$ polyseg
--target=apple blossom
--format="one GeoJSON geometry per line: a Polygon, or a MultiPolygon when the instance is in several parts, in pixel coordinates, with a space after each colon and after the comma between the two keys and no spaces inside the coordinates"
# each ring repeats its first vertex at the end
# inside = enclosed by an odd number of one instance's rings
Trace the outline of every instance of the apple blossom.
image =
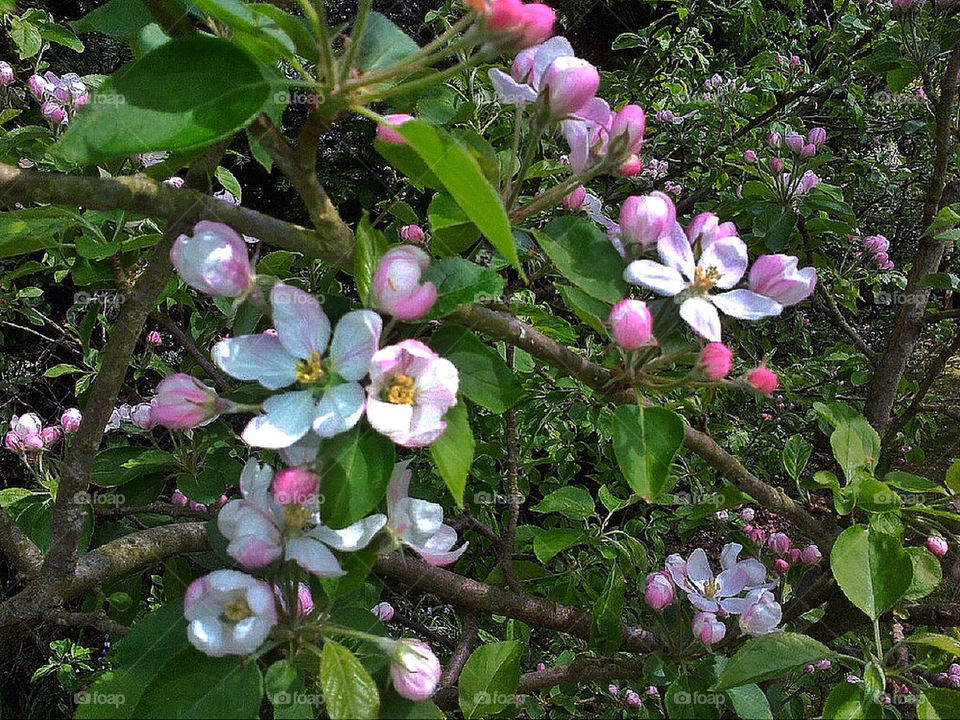
{"type": "Polygon", "coordinates": [[[539,89],[546,97],[546,106],[550,117],[556,119],[563,118],[580,110],[595,94],[599,86],[599,74],[595,67],[587,61],[571,56],[562,56],[555,59],[547,68],[543,76],[539,89]]]}
{"type": "Polygon", "coordinates": [[[795,153],[799,153],[805,144],[803,136],[793,131],[787,133],[785,139],[785,143],[790,150],[795,153]]]}
{"type": "Polygon", "coordinates": [[[377,139],[382,142],[393,144],[407,144],[407,140],[397,132],[394,126],[399,126],[414,119],[414,117],[408,114],[390,114],[383,116],[383,123],[378,124],[376,134],[377,139]]]}
{"type": "MultiPolygon", "coordinates": [[[[228,412],[235,406],[232,402],[219,397],[214,389],[207,386],[197,379],[184,373],[178,373],[162,379],[156,390],[156,395],[150,404],[149,418],[155,424],[172,429],[187,429],[205,425],[213,421],[223,412],[228,412]]],[[[130,419],[130,410],[125,419],[130,419]]]]}
{"type": "Polygon", "coordinates": [[[189,500],[184,493],[180,489],[176,489],[171,497],[171,502],[175,505],[182,507],[186,507],[189,503],[189,500]]]}
{"type": "Polygon", "coordinates": [[[726,628],[724,624],[718,620],[716,614],[712,612],[699,612],[692,618],[692,630],[695,638],[706,645],[710,645],[723,639],[726,633],[726,628]]]}
{"type": "Polygon", "coordinates": [[[158,346],[162,344],[162,337],[158,331],[152,331],[147,334],[146,339],[147,343],[152,344],[150,345],[158,346]]]}
{"type": "Polygon", "coordinates": [[[769,167],[771,172],[778,174],[782,172],[785,168],[783,161],[779,158],[774,157],[769,160],[769,167]]]}
{"type": "Polygon", "coordinates": [[[14,452],[18,452],[23,449],[23,439],[15,432],[11,430],[6,433],[4,437],[4,445],[7,450],[14,452]]]}
{"type": "Polygon", "coordinates": [[[748,163],[753,164],[757,162],[758,158],[757,153],[752,150],[746,150],[743,154],[743,160],[748,163]]]}
{"type": "Polygon", "coordinates": [[[943,537],[937,536],[929,536],[926,541],[926,547],[931,553],[938,557],[942,557],[948,553],[948,543],[943,537]]]}
{"type": "Polygon", "coordinates": [[[215,363],[230,376],[243,380],[255,380],[270,390],[278,390],[296,383],[300,388],[271,396],[263,402],[263,414],[253,417],[241,435],[247,443],[256,447],[283,448],[293,444],[312,431],[321,437],[331,437],[353,428],[362,416],[365,404],[363,388],[358,383],[367,373],[369,363],[378,346],[382,325],[381,317],[372,311],[358,310],[346,313],[338,322],[331,341],[331,326],[318,301],[307,292],[278,282],[269,295],[277,336],[260,333],[222,340],[213,347],[212,354],[215,363]]]}
{"type": "MultiPolygon", "coordinates": [[[[297,617],[303,617],[309,614],[312,610],[314,606],[314,601],[309,587],[306,583],[300,582],[297,587],[297,617]]],[[[274,585],[274,594],[283,612],[288,613],[287,604],[280,586],[274,585]]]]}
{"type": "MultiPolygon", "coordinates": [[[[631,177],[642,171],[643,165],[638,154],[631,154],[617,167],[616,173],[621,177],[631,177]]],[[[665,186],[665,190],[669,191],[668,182],[665,186]]]]}
{"type": "Polygon", "coordinates": [[[748,523],[753,521],[755,517],[755,509],[748,507],[741,510],[740,515],[743,520],[748,523]]]}
{"type": "Polygon", "coordinates": [[[14,81],[15,77],[14,71],[11,65],[5,61],[0,61],[0,85],[5,86],[9,85],[14,81]]]}
{"type": "Polygon", "coordinates": [[[430,256],[421,249],[411,245],[404,245],[388,250],[380,260],[373,276],[370,300],[372,306],[403,320],[410,321],[418,319],[427,313],[435,303],[437,296],[436,286],[431,282],[421,283],[421,275],[430,265],[430,256]]]}
{"type": "Polygon", "coordinates": [[[696,548],[685,562],[679,554],[672,554],[666,558],[666,569],[676,586],[686,593],[691,603],[699,610],[709,612],[725,611],[731,613],[743,612],[742,599],[737,597],[742,591],[764,586],[766,568],[754,558],[738,561],[737,557],[742,549],[741,544],[729,543],[722,548],[720,557],[722,572],[715,577],[703,549],[696,548]]]}
{"type": "Polygon", "coordinates": [[[319,479],[309,467],[303,466],[283,468],[275,473],[271,487],[271,492],[275,501],[282,506],[291,505],[305,505],[318,499],[317,494],[319,479]]]}
{"type": "Polygon", "coordinates": [[[774,300],[782,306],[787,307],[796,304],[810,296],[813,292],[817,281],[817,272],[812,266],[797,270],[798,258],[783,254],[772,254],[759,256],[751,267],[748,278],[748,289],[774,300]]]}
{"type": "Polygon", "coordinates": [[[418,701],[427,700],[436,690],[441,672],[441,665],[427,643],[414,640],[401,640],[394,643],[391,655],[390,675],[396,693],[409,700],[418,701]]]}
{"type": "Polygon", "coordinates": [[[408,447],[426,446],[434,442],[447,429],[443,417],[448,409],[456,404],[459,379],[456,367],[448,360],[442,358],[419,340],[409,339],[382,349],[374,354],[369,364],[371,381],[367,388],[366,418],[377,431],[391,438],[395,443],[408,447]]]}
{"type": "Polygon", "coordinates": [[[563,198],[563,204],[568,210],[575,211],[579,209],[583,204],[586,197],[586,191],[583,186],[579,186],[576,188],[563,198]]]}
{"type": "Polygon", "coordinates": [[[10,426],[12,431],[21,439],[25,439],[29,435],[39,434],[42,428],[42,422],[40,418],[36,413],[28,412],[21,416],[13,416],[10,426]]]}
{"type": "Polygon", "coordinates": [[[614,684],[610,684],[609,686],[608,684],[608,691],[611,695],[616,696],[619,694],[620,690],[618,686],[614,684]]]}
{"type": "Polygon", "coordinates": [[[732,352],[727,346],[720,342],[712,342],[706,344],[701,350],[698,361],[698,366],[707,377],[711,379],[718,380],[723,378],[729,373],[732,365],[732,352]]]}
{"type": "Polygon", "coordinates": [[[786,573],[790,569],[790,565],[787,561],[782,558],[777,558],[774,562],[774,569],[778,574],[782,574],[786,573]]]}
{"type": "Polygon", "coordinates": [[[67,114],[65,108],[59,103],[53,100],[46,100],[41,104],[40,109],[41,115],[55,125],[64,124],[67,120],[67,114]]]}
{"type": "Polygon", "coordinates": [[[630,350],[637,349],[651,343],[653,318],[645,302],[630,298],[619,301],[612,309],[609,318],[609,322],[614,339],[620,347],[630,350]]]}
{"type": "Polygon", "coordinates": [[[633,104],[627,104],[614,114],[609,131],[610,142],[616,146],[623,145],[627,154],[635,154],[639,152],[641,147],[645,130],[645,115],[643,110],[640,106],[633,104]]]}
{"type": "Polygon", "coordinates": [[[152,408],[150,403],[142,403],[131,408],[130,415],[130,422],[135,426],[141,429],[148,430],[152,429],[157,423],[156,419],[153,416],[152,408]]]}
{"type": "Polygon", "coordinates": [[[241,236],[224,223],[201,221],[195,225],[191,236],[184,234],[179,236],[170,251],[170,259],[182,279],[189,286],[211,296],[236,297],[241,296],[253,289],[255,280],[250,264],[247,248],[241,236]]]}
{"type": "Polygon", "coordinates": [[[457,533],[452,527],[443,523],[443,508],[438,504],[407,496],[412,472],[409,468],[409,460],[395,465],[387,490],[387,518],[386,528],[396,543],[403,544],[417,552],[428,564],[436,566],[448,565],[456,561],[466,550],[470,543],[466,542],[457,550],[450,549],[457,543],[457,533]]]}
{"type": "Polygon", "coordinates": [[[43,449],[45,445],[43,437],[38,433],[32,433],[25,436],[22,440],[23,449],[30,451],[38,451],[43,449]]]}
{"type": "Polygon", "coordinates": [[[40,75],[34,74],[27,81],[27,88],[36,100],[40,101],[48,92],[52,92],[52,85],[40,75]]]}
{"type": "Polygon", "coordinates": [[[394,617],[395,611],[392,605],[387,602],[380,602],[371,609],[371,612],[382,622],[389,622],[394,617]]]}
{"type": "Polygon", "coordinates": [[[801,552],[801,562],[806,565],[817,565],[822,559],[822,555],[817,545],[811,544],[804,548],[801,552]]]}
{"type": "Polygon", "coordinates": [[[44,446],[48,447],[54,444],[62,437],[62,433],[60,429],[54,426],[47,426],[42,429],[40,435],[43,441],[44,446]]]}
{"type": "Polygon", "coordinates": [[[776,601],[774,595],[766,589],[758,588],[748,592],[747,599],[749,605],[740,616],[739,623],[742,630],[747,633],[754,636],[766,634],[773,631],[782,619],[782,608],[776,601]]]}
{"type": "Polygon", "coordinates": [[[676,221],[676,211],[672,198],[661,192],[655,191],[645,196],[631,196],[626,199],[621,207],[619,218],[620,232],[625,243],[638,246],[644,250],[654,247],[660,239],[666,237],[673,231],[676,221]]]}
{"type": "Polygon", "coordinates": [[[644,599],[655,610],[659,611],[673,602],[674,598],[674,585],[668,572],[662,571],[655,571],[647,575],[645,583],[644,599]]]}
{"type": "Polygon", "coordinates": [[[709,244],[695,264],[690,242],[680,226],[675,223],[672,234],[662,237],[657,243],[657,250],[663,264],[646,259],[636,260],[630,263],[624,273],[624,279],[628,282],[646,287],[662,295],[680,297],[679,315],[698,335],[717,343],[721,338],[720,319],[716,309],[737,318],[753,320],[780,314],[782,306],[773,300],[747,289],[732,289],[742,278],[747,268],[747,250],[744,242],[735,236],[722,237],[709,244]],[[709,294],[714,287],[728,292],[709,294]]]}
{"type": "Polygon", "coordinates": [[[626,706],[632,708],[637,708],[642,707],[642,700],[639,694],[635,691],[631,689],[624,690],[624,699],[623,701],[626,706]]]}
{"type": "Polygon", "coordinates": [[[184,614],[189,623],[187,632],[189,641],[200,651],[210,656],[245,655],[252,653],[264,642],[277,621],[277,616],[274,595],[268,584],[236,570],[217,570],[192,582],[184,596],[184,614]]]}
{"type": "Polygon", "coordinates": [[[773,148],[779,148],[782,142],[782,137],[780,133],[776,131],[771,131],[767,136],[766,140],[769,146],[773,148]]]}
{"type": "Polygon", "coordinates": [[[720,238],[738,237],[738,232],[734,223],[729,221],[721,223],[717,215],[711,212],[702,212],[693,218],[687,227],[685,232],[690,243],[694,245],[699,242],[700,251],[704,251],[720,238]]]}

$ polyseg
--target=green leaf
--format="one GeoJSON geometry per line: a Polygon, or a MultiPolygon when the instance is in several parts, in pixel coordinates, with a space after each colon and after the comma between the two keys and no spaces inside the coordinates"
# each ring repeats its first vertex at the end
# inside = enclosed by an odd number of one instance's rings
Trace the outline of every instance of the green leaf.
{"type": "Polygon", "coordinates": [[[944,688],[928,687],[918,696],[917,711],[918,720],[954,720],[957,716],[957,709],[960,705],[960,692],[944,688]]]}
{"type": "Polygon", "coordinates": [[[587,541],[588,537],[584,531],[574,528],[552,528],[540,533],[534,537],[533,544],[534,553],[539,561],[544,564],[560,552],[574,546],[587,541]]]}
{"type": "Polygon", "coordinates": [[[891,471],[886,474],[882,480],[889,485],[908,492],[919,493],[924,493],[931,492],[941,494],[945,494],[943,487],[939,484],[927,478],[910,473],[899,471],[891,471]]]}
{"type": "Polygon", "coordinates": [[[40,50],[43,44],[43,40],[37,27],[30,22],[26,21],[14,16],[10,18],[10,26],[9,35],[17,47],[20,59],[25,59],[36,55],[40,50]]]}
{"type": "Polygon", "coordinates": [[[425,321],[441,318],[468,304],[493,300],[502,294],[504,283],[504,279],[491,269],[482,267],[461,258],[447,258],[431,264],[422,277],[423,282],[433,282],[437,289],[438,296],[432,310],[421,320],[425,321]]]}
{"type": "Polygon", "coordinates": [[[593,609],[589,641],[590,649],[599,653],[614,653],[618,651],[622,642],[622,635],[620,629],[619,621],[625,606],[625,598],[626,584],[620,570],[618,563],[614,562],[604,588],[593,609]]]}
{"type": "Polygon", "coordinates": [[[321,515],[323,522],[337,529],[356,522],[366,516],[384,496],[394,464],[394,444],[386,437],[369,429],[356,427],[334,438],[321,448],[323,460],[320,476],[319,491],[322,496],[321,515]]]}
{"type": "Polygon", "coordinates": [[[595,515],[595,503],[591,495],[585,488],[578,486],[564,486],[550,493],[531,509],[535,512],[542,513],[557,512],[573,520],[582,520],[595,515]]]}
{"type": "Polygon", "coordinates": [[[792,211],[776,211],[776,216],[767,225],[764,240],[766,247],[773,252],[778,252],[784,248],[788,241],[796,225],[798,217],[796,213],[792,211]]]}
{"type": "Polygon", "coordinates": [[[69,161],[87,164],[140,152],[201,147],[232,134],[250,121],[270,98],[270,85],[261,72],[257,63],[236,46],[224,40],[198,35],[165,43],[112,75],[93,96],[93,102],[79,113],[55,147],[60,156],[69,161]]]}
{"type": "Polygon", "coordinates": [[[473,461],[475,442],[469,423],[467,409],[461,402],[448,410],[444,418],[448,426],[439,439],[430,445],[430,453],[442,477],[458,506],[463,507],[463,497],[468,473],[473,461]]]}
{"type": "Polygon", "coordinates": [[[142,0],[111,0],[105,4],[96,8],[79,20],[69,23],[76,33],[99,32],[112,37],[125,38],[136,35],[145,27],[156,21],[142,0]]]}
{"type": "Polygon", "coordinates": [[[901,506],[902,502],[898,494],[891,489],[888,485],[876,479],[867,473],[858,471],[852,486],[855,492],[857,506],[869,511],[878,513],[896,511],[901,506]]]}
{"type": "Polygon", "coordinates": [[[682,419],[674,412],[661,408],[645,408],[637,406],[619,406],[614,412],[613,437],[614,452],[619,466],[631,488],[645,500],[650,501],[657,497],[665,485],[673,459],[683,442],[685,431],[682,419]]]}
{"type": "Polygon", "coordinates": [[[79,53],[84,51],[84,45],[73,33],[59,25],[53,23],[47,22],[39,25],[38,30],[40,35],[43,39],[66,47],[79,53]]]}
{"type": "Polygon", "coordinates": [[[840,587],[849,600],[873,620],[892,607],[904,596],[910,586],[912,575],[912,564],[909,556],[902,547],[898,539],[877,532],[862,525],[855,525],[843,531],[836,541],[831,551],[831,569],[840,587]]]}
{"type": "Polygon", "coordinates": [[[923,632],[913,634],[904,641],[909,644],[918,644],[932,647],[960,658],[960,641],[952,637],[942,634],[923,632]]]}
{"type": "Polygon", "coordinates": [[[418,51],[419,47],[413,40],[385,16],[377,12],[369,12],[357,53],[357,61],[361,70],[366,73],[377,71],[396,64],[418,51]]]}
{"type": "Polygon", "coordinates": [[[355,718],[374,718],[378,716],[380,700],[376,684],[353,653],[343,646],[327,638],[324,643],[320,671],[320,680],[327,712],[332,720],[355,718]]]}
{"type": "Polygon", "coordinates": [[[77,217],[69,217],[64,210],[54,207],[18,210],[7,212],[0,212],[0,258],[33,252],[42,249],[50,249],[58,246],[57,237],[65,231],[78,225],[80,221],[77,217]]]}
{"type": "Polygon", "coordinates": [[[381,233],[373,228],[371,224],[368,211],[364,211],[357,227],[354,262],[354,276],[361,302],[367,304],[372,284],[372,279],[380,259],[386,250],[386,242],[381,233]]]}
{"type": "Polygon", "coordinates": [[[932,593],[939,585],[942,579],[942,569],[939,560],[931,553],[922,547],[911,547],[906,549],[912,563],[912,577],[910,585],[904,596],[905,601],[917,601],[932,593]]]}
{"type": "Polygon", "coordinates": [[[445,131],[418,121],[409,121],[398,127],[397,132],[404,137],[439,180],[447,191],[490,242],[510,263],[519,269],[519,263],[509,221],[499,195],[483,174],[477,161],[464,147],[445,131]]]}
{"type": "Polygon", "coordinates": [[[780,677],[790,672],[822,659],[834,657],[834,653],[826,646],[810,637],[801,634],[788,632],[776,632],[749,639],[734,655],[725,666],[717,681],[715,689],[722,690],[780,677]]]}
{"type": "Polygon", "coordinates": [[[82,370],[70,364],[65,363],[61,363],[50,368],[44,372],[44,377],[48,377],[53,378],[68,374],[73,374],[82,372],[82,370]]]}
{"type": "Polygon", "coordinates": [[[0,509],[11,505],[25,498],[30,497],[35,494],[33,492],[25,488],[17,487],[0,489],[0,509]]]}
{"type": "Polygon", "coordinates": [[[768,699],[762,690],[755,683],[728,689],[726,694],[730,701],[737,716],[746,720],[773,720],[773,716],[768,699]]]}
{"type": "Polygon", "coordinates": [[[600,300],[613,304],[627,296],[627,286],[623,279],[624,263],[608,238],[594,223],[580,217],[561,217],[555,219],[535,235],[539,245],[564,276],[588,294],[600,300]]]}
{"type": "Polygon", "coordinates": [[[879,457],[880,449],[880,439],[877,433],[869,424],[865,418],[857,418],[840,421],[829,439],[835,457],[843,470],[848,482],[852,481],[857,471],[862,468],[874,466],[879,457]]]}
{"type": "Polygon", "coordinates": [[[455,255],[469,248],[479,238],[479,231],[464,211],[451,196],[445,193],[437,193],[431,202],[427,213],[431,230],[431,250],[438,255],[443,256],[455,255]]]}
{"type": "Polygon", "coordinates": [[[911,64],[910,66],[889,70],[886,74],[887,84],[891,92],[895,93],[900,91],[916,79],[917,75],[917,71],[911,64]]]}
{"type": "Polygon", "coordinates": [[[805,440],[799,435],[794,435],[787,440],[783,448],[781,455],[784,468],[790,477],[795,481],[797,481],[805,468],[811,453],[813,446],[805,440]]]}
{"type": "Polygon", "coordinates": [[[145,474],[160,472],[173,471],[179,465],[176,457],[167,452],[139,447],[126,446],[102,451],[96,457],[91,472],[91,481],[101,487],[115,487],[126,483],[145,474]]]}
{"type": "Polygon", "coordinates": [[[513,699],[519,684],[520,672],[520,644],[516,641],[505,641],[480,646],[470,656],[464,665],[458,682],[459,692],[459,706],[465,717],[469,719],[489,716],[501,712],[513,703],[513,699]]]}
{"type": "Polygon", "coordinates": [[[950,490],[954,493],[960,493],[960,460],[952,464],[947,471],[945,477],[945,483],[950,490]]]}
{"type": "Polygon", "coordinates": [[[470,331],[458,325],[447,325],[436,332],[429,341],[430,347],[454,364],[459,372],[461,392],[471,400],[494,413],[501,414],[516,403],[523,393],[523,387],[497,351],[485,345],[470,331]]]}
{"type": "Polygon", "coordinates": [[[607,330],[604,325],[610,313],[611,307],[606,303],[595,298],[573,286],[559,285],[557,289],[569,309],[574,312],[577,316],[600,334],[606,336],[607,330]]]}
{"type": "Polygon", "coordinates": [[[926,275],[919,282],[920,286],[946,290],[960,291],[960,278],[949,273],[943,272],[939,272],[926,275]]]}
{"type": "Polygon", "coordinates": [[[713,720],[720,717],[721,704],[725,699],[723,694],[709,691],[707,682],[702,676],[684,675],[671,683],[664,696],[664,704],[668,717],[672,720],[713,720]]]}
{"type": "Polygon", "coordinates": [[[860,684],[841,682],[834,687],[827,698],[823,708],[822,717],[834,720],[861,720],[866,717],[873,717],[874,704],[864,697],[864,689],[860,684]]]}

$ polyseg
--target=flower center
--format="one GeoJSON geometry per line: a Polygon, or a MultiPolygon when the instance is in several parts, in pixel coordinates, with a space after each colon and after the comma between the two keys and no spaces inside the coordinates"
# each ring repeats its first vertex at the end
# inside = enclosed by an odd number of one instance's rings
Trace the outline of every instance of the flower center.
{"type": "Polygon", "coordinates": [[[711,289],[722,276],[715,266],[710,266],[706,268],[702,266],[695,267],[695,275],[693,284],[694,288],[703,291],[711,289]]]}
{"type": "Polygon", "coordinates": [[[709,599],[713,599],[716,593],[717,589],[716,583],[714,579],[704,581],[704,589],[701,594],[705,597],[709,599]]]}
{"type": "Polygon", "coordinates": [[[254,614],[245,598],[241,597],[237,597],[226,602],[223,608],[223,617],[228,621],[232,623],[237,623],[253,615],[254,614]]]}
{"type": "Polygon", "coordinates": [[[310,357],[298,360],[295,367],[295,376],[297,381],[301,383],[308,384],[319,382],[323,379],[325,374],[322,365],[322,355],[317,351],[313,351],[310,357]]]}
{"type": "Polygon", "coordinates": [[[313,516],[313,511],[300,504],[291,504],[283,506],[282,513],[286,527],[290,530],[301,532],[313,516]]]}
{"type": "Polygon", "coordinates": [[[393,404],[402,404],[413,405],[415,396],[414,379],[408,375],[402,374],[397,374],[392,379],[382,392],[382,399],[393,404]]]}

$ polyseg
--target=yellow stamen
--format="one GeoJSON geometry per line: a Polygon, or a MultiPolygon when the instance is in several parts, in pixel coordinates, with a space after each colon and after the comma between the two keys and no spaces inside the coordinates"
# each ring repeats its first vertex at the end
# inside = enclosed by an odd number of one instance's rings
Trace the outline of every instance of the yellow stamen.
{"type": "Polygon", "coordinates": [[[720,272],[713,266],[706,268],[698,265],[695,269],[694,287],[704,290],[708,290],[712,288],[721,277],[720,272]]]}
{"type": "Polygon", "coordinates": [[[322,355],[318,352],[314,350],[309,358],[298,360],[295,369],[295,377],[298,382],[306,384],[318,382],[323,379],[325,373],[322,366],[322,355]]]}
{"type": "Polygon", "coordinates": [[[415,396],[414,379],[408,375],[402,374],[398,374],[392,378],[390,382],[384,389],[382,396],[385,401],[394,404],[402,404],[413,405],[415,396]]]}
{"type": "Polygon", "coordinates": [[[223,617],[231,623],[237,623],[254,614],[245,598],[240,597],[229,600],[224,604],[223,613],[223,617]]]}
{"type": "Polygon", "coordinates": [[[298,504],[292,504],[283,506],[282,513],[287,528],[297,531],[302,531],[304,527],[313,516],[313,512],[302,505],[298,504]]]}

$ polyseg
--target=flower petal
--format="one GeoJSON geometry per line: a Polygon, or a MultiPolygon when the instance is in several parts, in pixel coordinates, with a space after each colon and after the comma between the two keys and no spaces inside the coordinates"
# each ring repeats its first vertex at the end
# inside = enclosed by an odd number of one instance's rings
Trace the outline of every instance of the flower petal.
{"type": "Polygon", "coordinates": [[[389,437],[396,442],[400,442],[399,438],[404,439],[408,437],[413,416],[413,406],[405,404],[394,404],[381,401],[373,397],[368,396],[366,404],[366,416],[372,427],[380,433],[389,437]]]}
{"type": "Polygon", "coordinates": [[[488,73],[497,98],[501,102],[523,108],[529,103],[535,102],[537,98],[537,92],[527,84],[517,82],[509,75],[497,69],[491,69],[488,73]]]}
{"type": "Polygon", "coordinates": [[[678,554],[674,553],[667,557],[665,561],[665,567],[675,585],[681,588],[685,588],[687,579],[686,561],[678,554]]]}
{"type": "Polygon", "coordinates": [[[342,569],[336,557],[323,543],[312,537],[288,538],[286,545],[286,558],[293,560],[307,571],[321,578],[334,578],[343,576],[347,573],[342,569]]]}
{"type": "Polygon", "coordinates": [[[694,258],[690,242],[679,223],[674,223],[674,227],[669,234],[663,235],[657,242],[657,251],[664,264],[682,274],[689,280],[693,280],[695,269],[694,258]]]}
{"type": "Polygon", "coordinates": [[[782,311],[782,306],[772,299],[749,290],[743,289],[739,289],[710,296],[710,301],[724,313],[736,318],[748,320],[758,320],[766,317],[779,315],[782,311]]]}
{"type": "Polygon", "coordinates": [[[705,551],[701,548],[696,548],[691,554],[687,561],[686,570],[688,578],[692,581],[697,583],[706,581],[714,578],[713,572],[709,565],[705,551]]]}
{"type": "Polygon", "coordinates": [[[742,545],[735,543],[728,543],[722,547],[720,555],[721,569],[726,570],[736,565],[738,556],[742,549],[742,545]]]}
{"type": "Polygon", "coordinates": [[[708,599],[701,595],[694,593],[688,594],[688,598],[693,605],[699,610],[706,612],[716,612],[719,607],[718,603],[716,601],[708,599]]]}
{"type": "Polygon", "coordinates": [[[690,297],[681,304],[679,312],[684,321],[699,335],[712,342],[719,342],[721,338],[721,329],[719,316],[716,310],[707,300],[697,297],[690,297]]]}
{"type": "Polygon", "coordinates": [[[672,268],[648,259],[634,260],[627,266],[623,276],[626,282],[646,287],[662,295],[669,296],[675,296],[684,290],[687,284],[679,272],[672,268]]]}
{"type": "Polygon", "coordinates": [[[279,453],[284,462],[289,466],[301,465],[313,462],[317,459],[321,438],[315,433],[311,432],[306,434],[299,440],[293,444],[285,448],[280,449],[279,453]]]}
{"type": "Polygon", "coordinates": [[[349,552],[355,551],[366,547],[376,534],[383,528],[387,521],[386,515],[376,514],[367,517],[351,525],[339,530],[334,530],[328,527],[321,525],[317,527],[311,532],[311,536],[338,550],[349,552]]]}
{"type": "Polygon", "coordinates": [[[395,464],[388,486],[386,497],[388,512],[388,521],[391,526],[395,525],[394,518],[398,516],[400,509],[399,503],[408,496],[409,484],[412,477],[412,472],[409,468],[410,461],[408,460],[395,464]]]}
{"type": "Polygon", "coordinates": [[[270,390],[276,390],[291,384],[296,381],[295,372],[296,358],[286,351],[277,337],[263,334],[241,336],[220,341],[213,346],[211,353],[213,360],[217,366],[229,375],[240,380],[255,380],[270,390]]]}
{"type": "Polygon", "coordinates": [[[330,338],[331,326],[317,299],[303,290],[283,283],[276,283],[270,294],[270,301],[274,325],[283,346],[290,354],[297,358],[309,358],[313,352],[324,353],[330,338]]]}
{"type": "Polygon", "coordinates": [[[358,310],[346,313],[339,321],[334,332],[330,350],[330,358],[333,370],[344,379],[355,382],[367,375],[371,358],[378,349],[382,327],[382,320],[379,314],[368,310],[358,310]]]}
{"type": "Polygon", "coordinates": [[[362,386],[355,382],[351,382],[328,388],[316,406],[316,412],[312,424],[314,432],[322,438],[329,438],[346,431],[355,426],[363,415],[366,398],[366,394],[362,386]]]}
{"type": "Polygon", "coordinates": [[[720,273],[720,278],[716,283],[716,287],[725,290],[734,287],[745,274],[748,263],[747,247],[744,242],[734,235],[717,239],[709,245],[700,256],[699,265],[704,268],[714,268],[720,273]]]}
{"type": "Polygon", "coordinates": [[[295,391],[272,396],[263,403],[264,414],[253,417],[242,433],[243,440],[252,446],[277,449],[287,447],[299,440],[309,431],[316,415],[316,404],[311,391],[295,391]]]}

